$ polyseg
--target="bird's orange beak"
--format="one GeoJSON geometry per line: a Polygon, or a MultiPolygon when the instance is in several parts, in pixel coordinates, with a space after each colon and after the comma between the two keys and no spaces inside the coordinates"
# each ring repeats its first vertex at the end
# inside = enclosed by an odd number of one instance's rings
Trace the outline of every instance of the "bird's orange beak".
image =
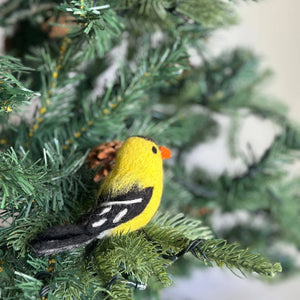
{"type": "Polygon", "coordinates": [[[160,148],[161,155],[162,159],[169,159],[171,156],[171,151],[167,148],[163,146],[158,147],[160,148]]]}

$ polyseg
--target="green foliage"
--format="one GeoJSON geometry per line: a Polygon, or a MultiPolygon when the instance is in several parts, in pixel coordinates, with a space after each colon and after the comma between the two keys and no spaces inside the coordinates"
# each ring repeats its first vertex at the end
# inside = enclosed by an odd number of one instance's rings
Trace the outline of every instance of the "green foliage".
{"type": "Polygon", "coordinates": [[[28,197],[30,201],[46,192],[43,189],[43,184],[45,180],[46,172],[45,168],[37,166],[37,162],[33,164],[28,158],[28,153],[24,155],[21,159],[18,159],[17,155],[13,149],[10,149],[6,152],[1,153],[1,184],[0,188],[3,194],[2,199],[1,207],[3,210],[4,206],[8,209],[19,209],[20,203],[20,198],[28,197]],[[42,194],[39,195],[40,191],[42,194]],[[6,199],[8,200],[6,203],[6,199]]]}
{"type": "Polygon", "coordinates": [[[248,249],[241,249],[239,245],[235,243],[229,244],[223,240],[214,240],[210,241],[205,241],[199,245],[199,250],[200,248],[199,254],[204,253],[210,261],[214,261],[217,265],[221,266],[224,264],[230,269],[235,268],[242,272],[251,270],[251,272],[255,272],[269,277],[273,277],[276,273],[282,271],[281,265],[279,263],[273,264],[265,260],[261,255],[257,254],[253,254],[249,253],[248,249]]]}
{"type": "MultiPolygon", "coordinates": [[[[168,264],[161,256],[154,245],[150,243],[145,239],[135,233],[110,239],[98,249],[95,254],[95,265],[99,268],[98,272],[104,280],[108,282],[114,275],[122,279],[126,278],[147,284],[150,277],[154,277],[160,282],[162,286],[166,286],[170,285],[171,281],[166,271],[166,268],[168,264]]],[[[117,278],[116,286],[114,285],[111,290],[115,297],[119,299],[123,295],[118,293],[126,291],[126,282],[119,282],[117,278]]],[[[131,295],[128,299],[129,299],[133,296],[131,295]]]]}
{"type": "Polygon", "coordinates": [[[145,228],[145,232],[148,237],[152,240],[157,241],[161,246],[166,248],[174,253],[179,252],[187,243],[187,239],[192,240],[199,238],[204,239],[212,239],[212,234],[209,228],[205,226],[202,226],[202,222],[199,220],[194,220],[188,219],[182,214],[178,214],[174,216],[170,216],[170,215],[166,213],[164,214],[158,214],[150,224],[145,228]]]}
{"type": "Polygon", "coordinates": [[[181,149],[186,150],[193,146],[195,140],[205,141],[208,137],[208,133],[215,134],[217,130],[217,124],[211,117],[203,112],[177,111],[172,107],[169,112],[167,108],[162,111],[157,110],[153,112],[153,119],[149,117],[140,121],[141,122],[136,121],[134,125],[138,128],[143,128],[145,134],[151,136],[159,138],[165,144],[176,147],[179,150],[178,157],[181,153],[181,149]],[[206,131],[202,131],[204,127],[206,131]]]}
{"type": "Polygon", "coordinates": [[[118,11],[122,13],[126,12],[129,16],[131,21],[134,25],[138,24],[146,28],[153,27],[153,22],[161,27],[176,30],[176,27],[186,24],[190,21],[199,23],[202,27],[211,29],[226,25],[235,23],[236,19],[233,7],[230,3],[226,3],[219,0],[208,1],[210,0],[193,1],[189,0],[179,1],[170,0],[166,1],[158,0],[145,0],[143,1],[132,0],[128,1],[113,1],[112,6],[118,11]]]}
{"type": "Polygon", "coordinates": [[[17,106],[21,104],[26,103],[33,97],[35,93],[25,87],[19,79],[20,79],[21,74],[31,71],[33,69],[23,66],[20,60],[10,56],[0,56],[0,98],[1,104],[0,109],[0,113],[6,112],[7,113],[13,110],[17,106]]]}
{"type": "MultiPolygon", "coordinates": [[[[158,214],[143,230],[109,238],[92,244],[83,249],[58,255],[53,258],[41,258],[30,255],[28,251],[20,253],[18,245],[24,248],[25,229],[31,232],[29,221],[18,219],[17,224],[24,225],[19,227],[9,236],[7,245],[2,247],[3,270],[0,274],[3,296],[10,300],[9,295],[17,295],[25,298],[29,295],[40,295],[45,291],[49,291],[49,299],[63,297],[67,299],[77,298],[90,299],[89,295],[95,296],[102,294],[103,298],[110,297],[118,299],[131,299],[133,291],[130,283],[148,284],[154,280],[159,283],[158,288],[170,285],[171,281],[167,271],[169,266],[176,261],[176,255],[187,248],[192,241],[199,238],[204,239],[196,249],[197,257],[210,266],[212,261],[220,266],[224,264],[231,269],[238,269],[245,273],[254,271],[265,276],[272,276],[277,272],[281,272],[279,264],[272,265],[259,255],[254,255],[234,244],[228,244],[223,240],[210,240],[212,236],[210,230],[197,221],[185,217],[181,214],[174,216],[167,214],[158,214]],[[17,253],[21,254],[18,260],[12,259],[17,253]],[[7,269],[8,265],[13,266],[14,273],[7,269]],[[107,289],[111,284],[111,290],[107,289]]],[[[41,220],[35,220],[36,224],[41,224],[41,220]]],[[[1,235],[1,239],[7,238],[1,235]]]]}
{"type": "MultiPolygon", "coordinates": [[[[191,213],[196,216],[201,211],[194,208],[199,206],[208,209],[208,215],[213,210],[221,210],[221,215],[231,213],[231,218],[235,220],[235,213],[242,210],[247,211],[249,217],[242,222],[233,222],[234,226],[225,227],[218,230],[218,234],[227,239],[237,241],[243,245],[251,245],[257,248],[260,252],[265,251],[269,255],[274,253],[273,246],[283,241],[299,246],[299,233],[293,224],[297,224],[299,197],[297,193],[297,188],[299,185],[299,178],[287,178],[289,168],[292,164],[299,156],[299,152],[295,152],[295,149],[299,149],[297,141],[297,131],[293,131],[291,135],[289,127],[274,141],[271,147],[267,150],[261,159],[248,165],[248,170],[244,173],[234,177],[224,174],[217,178],[212,178],[203,172],[198,171],[193,174],[181,174],[181,172],[177,172],[176,176],[178,184],[177,190],[187,189],[190,193],[187,201],[180,203],[179,210],[190,208],[191,213]]],[[[284,264],[284,270],[295,270],[296,269],[284,264]]],[[[284,263],[291,264],[288,261],[284,263]]]]}
{"type": "MultiPolygon", "coordinates": [[[[209,108],[210,110],[221,111],[225,109],[249,108],[253,110],[258,114],[259,111],[266,113],[266,106],[269,104],[260,96],[258,88],[271,74],[269,70],[265,70],[261,71],[259,67],[259,58],[250,51],[245,49],[235,49],[234,51],[222,53],[218,56],[209,60],[205,59],[205,54],[201,53],[204,58],[204,62],[200,67],[194,68],[184,74],[183,75],[173,89],[163,91],[168,94],[162,99],[165,101],[172,101],[182,107],[184,102],[184,106],[188,103],[193,104],[197,104],[209,108]],[[177,101],[182,98],[182,101],[177,101]]],[[[269,107],[273,114],[276,107],[273,105],[272,109],[269,107]]],[[[281,105],[278,110],[283,113],[281,105]]],[[[273,115],[270,111],[268,115],[273,115]]]]}
{"type": "Polygon", "coordinates": [[[110,5],[103,1],[98,1],[99,6],[94,6],[94,1],[85,1],[82,3],[78,3],[78,1],[70,1],[68,2],[63,2],[58,9],[69,14],[76,19],[77,23],[80,24],[77,29],[74,27],[71,36],[76,44],[76,42],[84,43],[86,50],[81,53],[80,60],[85,60],[94,57],[96,48],[98,54],[101,58],[113,46],[113,39],[119,37],[124,27],[121,19],[114,11],[110,9],[110,5]]]}
{"type": "Polygon", "coordinates": [[[45,211],[61,209],[64,204],[64,195],[73,192],[76,197],[78,188],[72,183],[81,180],[76,178],[76,172],[81,166],[86,158],[79,153],[76,155],[72,154],[68,157],[62,156],[62,150],[55,139],[53,145],[47,144],[43,152],[43,160],[32,161],[28,152],[20,154],[20,159],[13,149],[1,153],[1,159],[0,164],[1,176],[0,187],[3,194],[1,208],[5,208],[12,211],[15,209],[23,212],[25,217],[29,215],[32,208],[37,205],[45,211]]]}
{"type": "MultiPolygon", "coordinates": [[[[103,98],[98,102],[92,103],[93,109],[87,112],[94,115],[88,115],[88,121],[92,120],[94,125],[90,127],[91,133],[102,132],[102,138],[113,135],[116,132],[121,132],[120,137],[123,138],[128,135],[128,131],[124,124],[131,125],[130,134],[137,134],[142,133],[141,128],[134,130],[135,124],[132,122],[137,122],[145,117],[141,113],[147,106],[147,100],[150,101],[148,91],[162,85],[171,78],[174,78],[183,68],[187,68],[185,59],[186,55],[185,50],[181,43],[177,43],[171,48],[164,46],[159,49],[153,50],[151,49],[144,53],[133,72],[128,64],[122,68],[115,85],[108,88],[103,98]]],[[[72,129],[74,133],[85,124],[78,124],[76,129],[72,129]]],[[[87,137],[83,135],[78,141],[80,144],[83,138],[86,142],[87,137]]]]}
{"type": "MultiPolygon", "coordinates": [[[[235,23],[234,1],[208,0],[163,1],[159,0],[97,1],[27,1],[13,0],[5,2],[0,12],[0,23],[11,36],[13,43],[6,50],[12,55],[21,57],[5,56],[0,58],[0,94],[1,98],[0,131],[0,203],[0,279],[1,297],[8,299],[101,299],[105,298],[132,299],[135,286],[145,287],[155,296],[164,287],[170,285],[170,266],[186,260],[181,257],[190,252],[206,266],[216,265],[271,277],[282,269],[279,264],[273,264],[258,254],[253,254],[234,243],[213,238],[212,230],[199,220],[199,211],[203,205],[211,209],[220,207],[224,210],[248,209],[249,214],[264,211],[269,228],[259,236],[260,241],[269,240],[276,227],[276,239],[287,239],[298,245],[299,234],[295,226],[298,208],[297,179],[278,185],[286,173],[282,171],[282,163],[294,157],[300,145],[299,130],[287,120],[281,107],[270,105],[257,88],[258,84],[269,76],[270,72],[259,70],[259,59],[248,50],[238,49],[208,60],[205,40],[214,30],[235,23]],[[76,222],[93,206],[99,186],[93,182],[94,170],[88,170],[85,162],[87,154],[92,147],[114,139],[121,140],[133,134],[148,135],[173,148],[173,162],[166,166],[166,182],[160,211],[146,227],[139,231],[97,241],[83,248],[49,257],[38,257],[32,253],[30,243],[42,232],[53,225],[76,222]],[[241,108],[247,108],[254,114],[273,119],[283,127],[283,133],[259,161],[250,162],[248,172],[236,178],[225,175],[214,181],[204,173],[192,175],[187,173],[182,164],[183,154],[197,143],[201,143],[216,134],[218,127],[213,118],[213,112],[236,111],[241,108]],[[64,37],[50,38],[40,27],[45,23],[71,29],[64,37]],[[203,59],[202,65],[196,68],[190,65],[188,51],[192,45],[203,59]],[[23,105],[36,95],[38,103],[33,109],[33,118],[26,119],[23,105]],[[194,212],[195,220],[179,214],[170,214],[165,211],[194,212]],[[61,24],[58,17],[69,15],[74,19],[71,23],[61,24]],[[15,111],[20,111],[18,122],[13,122],[7,115],[16,116],[15,111]],[[163,37],[159,40],[154,40],[158,32],[163,37]],[[101,92],[95,90],[100,81],[101,92]],[[24,39],[24,30],[29,35],[24,39]],[[9,108],[14,110],[8,115],[9,108]]],[[[228,240],[234,240],[234,236],[228,236],[228,240]]]]}
{"type": "MultiPolygon", "coordinates": [[[[226,210],[246,208],[247,210],[270,209],[277,203],[270,199],[269,189],[277,186],[286,177],[287,171],[278,167],[284,165],[290,165],[298,155],[294,153],[294,148],[292,144],[287,144],[287,132],[283,132],[280,136],[277,137],[272,145],[258,161],[254,160],[253,162],[248,163],[248,170],[244,173],[235,177],[232,177],[226,174],[219,177],[217,181],[204,175],[203,172],[196,172],[193,176],[197,183],[206,187],[207,189],[216,193],[214,201],[226,210]],[[263,182],[263,185],[258,183],[263,182]]],[[[212,199],[205,198],[210,202],[212,199]]]]}
{"type": "Polygon", "coordinates": [[[176,7],[176,11],[185,15],[189,17],[195,21],[200,23],[203,26],[207,27],[212,28],[235,23],[236,20],[234,12],[230,4],[222,1],[216,0],[210,1],[212,0],[203,0],[199,1],[195,0],[188,0],[184,1],[180,1],[176,7]]]}
{"type": "Polygon", "coordinates": [[[286,240],[292,242],[299,247],[300,245],[300,240],[299,233],[296,226],[293,226],[298,223],[299,212],[298,207],[299,200],[300,196],[298,191],[300,179],[298,176],[287,182],[283,182],[277,185],[273,185],[269,190],[268,189],[270,202],[274,204],[270,207],[271,215],[279,226],[280,229],[278,234],[282,240],[286,240]]]}

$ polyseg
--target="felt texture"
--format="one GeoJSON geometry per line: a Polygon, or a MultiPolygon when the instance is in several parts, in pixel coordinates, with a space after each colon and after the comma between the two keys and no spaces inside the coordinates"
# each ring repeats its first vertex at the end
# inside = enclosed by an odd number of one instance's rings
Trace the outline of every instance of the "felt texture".
{"type": "Polygon", "coordinates": [[[152,140],[142,137],[137,136],[128,138],[119,149],[117,157],[116,164],[114,168],[105,180],[100,190],[100,195],[103,194],[119,195],[128,193],[133,186],[137,186],[141,190],[148,187],[152,187],[153,191],[152,196],[148,204],[141,214],[136,215],[133,219],[121,224],[112,231],[113,234],[132,231],[139,229],[148,223],[158,209],[163,189],[163,172],[162,157],[159,146],[152,140]],[[156,153],[151,149],[155,146],[156,153]]]}
{"type": "Polygon", "coordinates": [[[41,254],[46,255],[57,253],[67,250],[71,250],[89,243],[93,240],[92,236],[87,234],[85,227],[79,224],[70,224],[66,225],[60,226],[55,226],[49,229],[44,233],[38,236],[31,244],[34,250],[37,254],[41,254]]]}
{"type": "Polygon", "coordinates": [[[140,190],[135,186],[128,193],[119,195],[115,197],[109,197],[101,195],[99,199],[99,203],[98,207],[92,212],[88,218],[88,223],[86,228],[89,234],[94,234],[98,235],[102,232],[110,229],[118,227],[122,224],[124,224],[133,219],[143,212],[151,199],[153,192],[153,188],[151,187],[145,188],[140,190]]]}
{"type": "Polygon", "coordinates": [[[76,248],[87,244],[97,238],[102,238],[108,235],[113,234],[125,233],[139,229],[147,224],[156,212],[159,206],[163,188],[163,172],[162,159],[171,157],[170,150],[164,147],[160,147],[151,139],[139,136],[134,136],[125,140],[118,152],[115,166],[103,183],[100,189],[97,202],[94,209],[86,216],[85,220],[81,220],[76,224],[52,227],[31,243],[36,253],[46,255],[76,248]]]}

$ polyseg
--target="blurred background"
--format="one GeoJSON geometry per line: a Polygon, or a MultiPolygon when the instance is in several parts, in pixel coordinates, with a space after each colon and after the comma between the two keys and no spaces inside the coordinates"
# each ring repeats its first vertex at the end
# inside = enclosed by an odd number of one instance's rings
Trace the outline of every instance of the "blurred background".
{"type": "MultiPolygon", "coordinates": [[[[265,1],[240,3],[238,11],[240,18],[239,25],[228,28],[230,29],[217,31],[209,42],[214,55],[220,54],[224,49],[233,48],[237,46],[246,46],[253,50],[262,57],[262,67],[269,67],[274,73],[273,77],[264,87],[264,91],[285,103],[289,108],[289,116],[295,121],[300,122],[300,87],[299,80],[300,58],[300,20],[299,16],[300,6],[300,0],[267,0],[265,1]]],[[[300,275],[273,282],[266,282],[253,278],[239,278],[226,269],[212,268],[213,269],[196,270],[187,278],[174,278],[174,285],[162,291],[162,300],[180,299],[185,300],[193,300],[200,299],[213,300],[217,299],[228,300],[249,299],[264,300],[299,299],[300,291],[300,275]]],[[[230,125],[228,120],[222,118],[218,121],[222,123],[222,132],[217,140],[201,146],[197,155],[198,164],[204,168],[210,169],[219,175],[224,169],[231,173],[240,168],[240,162],[232,160],[229,154],[224,153],[225,133],[230,125]]],[[[240,136],[241,149],[245,146],[246,142],[250,140],[256,154],[261,155],[271,141],[277,130],[271,123],[267,122],[262,126],[262,121],[247,118],[242,125],[240,136]]],[[[297,257],[297,263],[300,267],[300,258],[299,251],[293,247],[285,250],[297,257]]],[[[294,165],[290,171],[291,176],[300,173],[300,163],[294,165]]],[[[190,157],[192,162],[196,157],[190,157]]]]}

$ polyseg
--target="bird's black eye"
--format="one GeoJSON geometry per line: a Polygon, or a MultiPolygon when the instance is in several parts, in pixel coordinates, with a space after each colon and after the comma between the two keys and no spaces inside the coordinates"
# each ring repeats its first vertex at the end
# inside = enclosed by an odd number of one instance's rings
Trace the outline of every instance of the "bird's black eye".
{"type": "Polygon", "coordinates": [[[152,149],[152,151],[155,155],[157,152],[157,148],[153,146],[152,149]]]}

